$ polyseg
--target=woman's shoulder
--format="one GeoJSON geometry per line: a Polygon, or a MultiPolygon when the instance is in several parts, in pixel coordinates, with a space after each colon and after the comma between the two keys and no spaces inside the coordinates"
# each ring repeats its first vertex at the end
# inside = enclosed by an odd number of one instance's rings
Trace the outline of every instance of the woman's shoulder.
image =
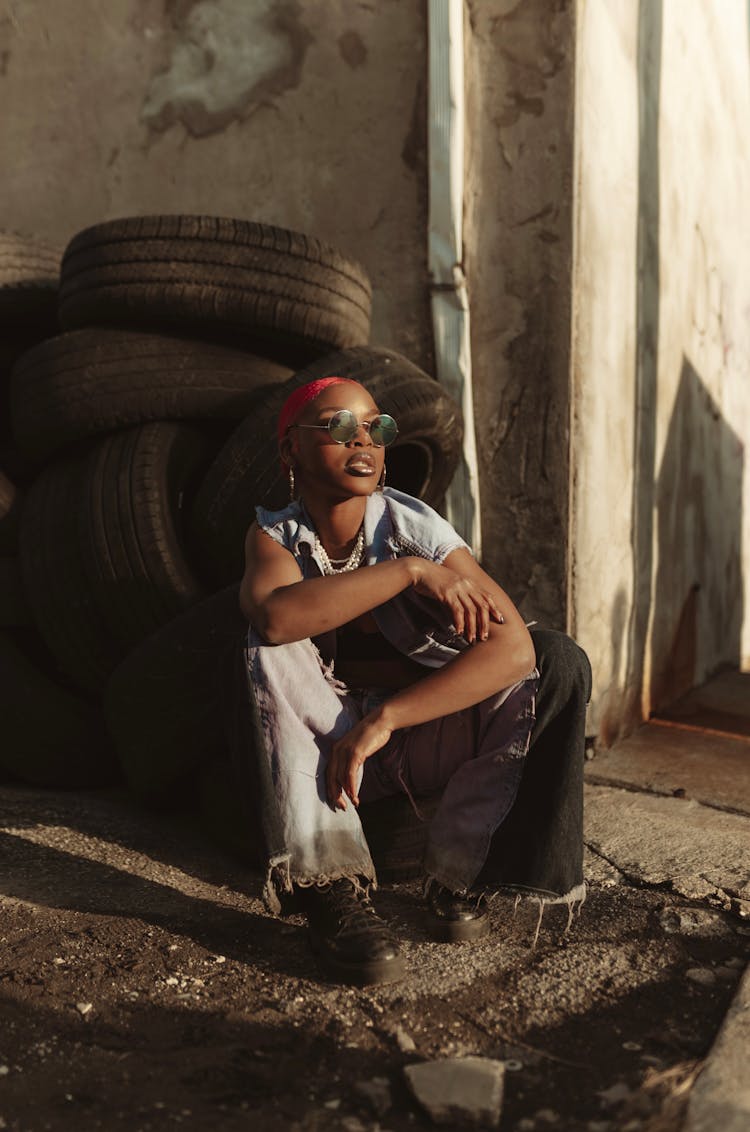
{"type": "Polygon", "coordinates": [[[424,501],[393,488],[386,487],[382,493],[390,515],[396,540],[407,548],[417,548],[423,554],[441,562],[453,549],[469,546],[448,521],[424,501]]]}
{"type": "Polygon", "coordinates": [[[261,506],[256,506],[255,510],[257,526],[279,542],[288,545],[297,541],[301,533],[306,527],[304,513],[300,502],[295,500],[280,510],[270,510],[261,506]]]}

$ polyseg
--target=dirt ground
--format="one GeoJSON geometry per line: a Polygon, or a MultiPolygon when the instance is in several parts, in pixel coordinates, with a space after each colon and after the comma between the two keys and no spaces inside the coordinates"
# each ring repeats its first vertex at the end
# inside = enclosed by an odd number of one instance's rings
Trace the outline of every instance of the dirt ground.
{"type": "Polygon", "coordinates": [[[260,878],[213,846],[187,819],[151,814],[117,794],[68,795],[2,787],[0,796],[0,1128],[21,1132],[66,1129],[148,1131],[176,1126],[220,1132],[251,1128],[391,1132],[432,1127],[404,1086],[402,1068],[413,1061],[472,1053],[507,1061],[501,1129],[618,1132],[677,1130],[690,1084],[718,1029],[750,952],[748,923],[660,890],[634,888],[590,857],[590,897],[567,933],[565,908],[548,909],[534,950],[537,906],[500,895],[492,904],[494,934],[482,943],[451,945],[430,943],[422,922],[418,882],[381,887],[375,905],[394,922],[404,942],[410,974],[402,983],[360,991],[325,982],[308,951],[302,919],[272,920],[259,902],[260,878]]]}

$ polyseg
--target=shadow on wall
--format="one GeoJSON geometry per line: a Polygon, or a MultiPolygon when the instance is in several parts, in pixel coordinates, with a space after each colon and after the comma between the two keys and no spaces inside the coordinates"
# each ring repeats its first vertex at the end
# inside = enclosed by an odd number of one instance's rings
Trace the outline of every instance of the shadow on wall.
{"type": "Polygon", "coordinates": [[[653,596],[650,701],[651,712],[664,707],[724,664],[740,664],[743,603],[741,548],[744,446],[726,420],[689,360],[685,358],[658,477],[656,498],[658,563],[653,596]]]}

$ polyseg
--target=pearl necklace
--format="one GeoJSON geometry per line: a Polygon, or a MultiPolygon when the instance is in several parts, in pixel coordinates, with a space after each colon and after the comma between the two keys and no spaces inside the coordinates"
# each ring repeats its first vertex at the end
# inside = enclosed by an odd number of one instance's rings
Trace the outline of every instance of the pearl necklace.
{"type": "Polygon", "coordinates": [[[324,575],[329,576],[355,570],[360,566],[363,557],[364,545],[364,529],[362,525],[359,531],[351,554],[345,559],[331,559],[325,550],[317,534],[315,536],[315,546],[322,565],[324,575]]]}

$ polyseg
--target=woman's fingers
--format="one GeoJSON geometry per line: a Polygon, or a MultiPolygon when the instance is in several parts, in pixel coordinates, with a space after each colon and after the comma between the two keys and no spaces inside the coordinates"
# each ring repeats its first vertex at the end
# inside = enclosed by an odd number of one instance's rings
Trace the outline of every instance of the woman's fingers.
{"type": "Polygon", "coordinates": [[[452,614],[455,632],[460,635],[464,633],[465,625],[465,613],[464,606],[458,598],[454,598],[448,603],[452,614]]]}
{"type": "Polygon", "coordinates": [[[476,639],[477,621],[477,606],[475,598],[466,602],[464,619],[465,623],[464,635],[466,640],[473,644],[476,639]]]}
{"type": "Polygon", "coordinates": [[[346,799],[342,790],[340,756],[336,743],[331,751],[326,769],[326,785],[329,804],[334,808],[343,810],[347,808],[346,799]]]}
{"type": "Polygon", "coordinates": [[[359,802],[357,780],[359,776],[359,764],[355,759],[351,759],[349,763],[344,786],[345,792],[351,800],[355,807],[359,806],[359,802]]]}

